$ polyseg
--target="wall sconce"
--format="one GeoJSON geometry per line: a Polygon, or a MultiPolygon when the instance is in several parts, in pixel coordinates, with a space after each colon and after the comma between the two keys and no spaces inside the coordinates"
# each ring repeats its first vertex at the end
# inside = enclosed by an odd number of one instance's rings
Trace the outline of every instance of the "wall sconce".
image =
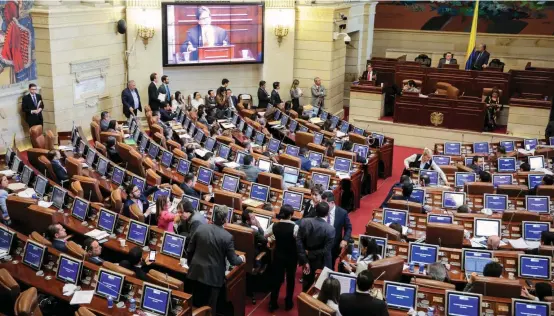
{"type": "Polygon", "coordinates": [[[274,33],[277,38],[277,40],[279,45],[279,47],[281,43],[283,38],[287,36],[289,32],[289,27],[284,25],[278,24],[279,25],[275,25],[274,32],[274,33]]]}
{"type": "Polygon", "coordinates": [[[141,38],[146,49],[149,39],[153,38],[155,31],[153,26],[149,26],[140,24],[138,26],[138,32],[137,36],[141,38]]]}

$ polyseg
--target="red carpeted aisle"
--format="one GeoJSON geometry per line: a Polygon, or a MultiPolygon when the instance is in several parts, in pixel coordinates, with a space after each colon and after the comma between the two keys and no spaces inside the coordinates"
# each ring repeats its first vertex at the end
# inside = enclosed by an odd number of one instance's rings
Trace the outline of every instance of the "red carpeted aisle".
{"type": "MultiPolygon", "coordinates": [[[[380,179],[378,182],[378,190],[362,199],[360,209],[354,212],[349,215],[353,226],[353,234],[363,234],[365,231],[365,225],[371,218],[372,210],[379,207],[388,193],[393,184],[399,180],[403,170],[403,160],[412,154],[421,152],[421,149],[407,147],[395,146],[393,160],[393,171],[392,176],[386,179],[380,179]]],[[[272,314],[268,312],[269,294],[265,297],[261,294],[256,295],[257,303],[254,307],[249,300],[247,300],[246,307],[246,315],[256,316],[277,315],[287,315],[294,316],[298,315],[296,308],[288,312],[284,311],[285,284],[282,285],[279,301],[281,309],[272,314]]],[[[301,269],[297,269],[297,274],[295,290],[295,305],[296,303],[296,296],[301,292],[302,284],[298,282],[301,275],[301,269]]]]}

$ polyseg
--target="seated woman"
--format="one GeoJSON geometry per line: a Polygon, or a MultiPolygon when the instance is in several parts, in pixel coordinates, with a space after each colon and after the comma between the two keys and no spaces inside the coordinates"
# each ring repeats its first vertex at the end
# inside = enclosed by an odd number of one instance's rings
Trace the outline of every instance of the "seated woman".
{"type": "Polygon", "coordinates": [[[317,299],[336,311],[336,316],[341,316],[339,309],[338,303],[341,290],[341,286],[340,282],[336,279],[332,278],[327,278],[323,283],[321,290],[318,295],[317,299]]]}
{"type": "Polygon", "coordinates": [[[191,106],[193,110],[198,111],[198,109],[201,105],[205,105],[204,100],[204,99],[200,93],[198,92],[194,92],[193,95],[193,97],[191,101],[191,106]]]}
{"type": "Polygon", "coordinates": [[[122,162],[122,160],[117,151],[115,147],[116,143],[116,139],[110,136],[107,140],[106,147],[107,155],[110,160],[115,163],[118,164],[122,162]]]}
{"type": "Polygon", "coordinates": [[[500,93],[499,89],[495,87],[492,90],[490,95],[486,97],[484,101],[487,105],[485,116],[485,131],[491,131],[495,129],[497,125],[497,119],[500,112],[503,108],[503,106],[500,102],[500,93]]]}
{"type": "Polygon", "coordinates": [[[122,138],[124,134],[123,134],[121,126],[118,124],[116,120],[111,120],[108,125],[107,133],[108,132],[117,133],[120,133],[122,136],[122,138]]]}
{"type": "Polygon", "coordinates": [[[171,101],[172,112],[176,112],[178,108],[183,108],[181,109],[185,110],[185,100],[184,93],[183,95],[180,91],[176,91],[174,97],[171,101]]]}
{"type": "Polygon", "coordinates": [[[154,218],[155,216],[149,208],[148,196],[149,196],[158,190],[158,186],[153,186],[149,188],[143,192],[140,188],[133,184],[129,184],[125,189],[127,196],[127,198],[124,203],[122,215],[130,218],[131,216],[130,208],[133,204],[137,204],[138,207],[143,214],[145,219],[146,223],[156,222],[154,218]]]}
{"type": "Polygon", "coordinates": [[[382,259],[381,255],[378,253],[379,249],[377,244],[374,239],[365,238],[361,238],[359,242],[361,251],[360,252],[360,257],[357,262],[353,264],[347,263],[343,263],[343,269],[347,272],[357,275],[362,271],[367,270],[369,264],[375,261],[382,259]]]}
{"type": "Polygon", "coordinates": [[[405,92],[409,92],[420,93],[421,89],[417,87],[417,85],[414,80],[409,80],[406,85],[404,85],[402,90],[405,92]]]}

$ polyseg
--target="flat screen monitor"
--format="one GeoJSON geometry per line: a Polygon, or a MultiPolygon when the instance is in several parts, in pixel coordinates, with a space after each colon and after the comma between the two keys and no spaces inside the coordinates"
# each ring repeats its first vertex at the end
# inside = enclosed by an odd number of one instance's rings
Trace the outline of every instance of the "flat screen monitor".
{"type": "Polygon", "coordinates": [[[515,149],[515,145],[513,141],[500,141],[499,144],[502,148],[503,146],[505,150],[507,152],[513,152],[515,149]]]}
{"type": "Polygon", "coordinates": [[[144,178],[139,177],[135,175],[133,175],[131,179],[131,184],[135,185],[136,186],[142,191],[146,190],[145,189],[146,182],[144,178]]]}
{"type": "Polygon", "coordinates": [[[550,200],[549,196],[532,196],[526,195],[525,198],[527,211],[539,213],[549,213],[550,211],[550,200]]]}
{"type": "Polygon", "coordinates": [[[320,167],[323,160],[323,154],[318,152],[313,151],[309,151],[308,158],[311,162],[312,167],[320,167]]]}
{"type": "Polygon", "coordinates": [[[550,224],[549,222],[527,221],[522,221],[522,227],[523,239],[529,241],[540,241],[541,239],[541,235],[543,231],[549,231],[550,229],[550,224]]]}
{"type": "Polygon", "coordinates": [[[263,230],[264,233],[271,224],[272,222],[272,217],[255,213],[255,217],[263,230]]]}
{"type": "Polygon", "coordinates": [[[186,238],[183,236],[174,233],[164,232],[163,241],[162,245],[160,249],[161,253],[170,256],[177,258],[181,258],[183,251],[185,243],[186,238]]]}
{"type": "Polygon", "coordinates": [[[343,142],[340,140],[335,140],[334,143],[334,149],[337,150],[342,150],[343,142]]]}
{"type": "Polygon", "coordinates": [[[235,162],[239,164],[239,165],[243,165],[244,163],[244,157],[248,155],[248,153],[240,151],[236,153],[235,162]]]}
{"type": "Polygon", "coordinates": [[[151,142],[148,151],[148,156],[155,160],[156,159],[157,159],[160,149],[160,147],[156,144],[153,142],[151,142]]]}
{"type": "Polygon", "coordinates": [[[256,162],[256,164],[261,171],[262,169],[262,172],[269,172],[271,171],[272,163],[271,161],[263,159],[258,159],[256,162]]]}
{"type": "Polygon", "coordinates": [[[292,133],[296,132],[296,129],[298,125],[298,122],[295,120],[291,120],[289,126],[289,131],[292,133]]]}
{"type": "Polygon", "coordinates": [[[446,215],[440,214],[428,213],[427,222],[428,223],[434,223],[447,224],[451,224],[453,223],[453,219],[452,215],[446,215]]]}
{"type": "Polygon", "coordinates": [[[263,203],[267,202],[269,196],[270,190],[269,186],[256,183],[252,183],[250,194],[250,198],[254,200],[262,201],[263,203]]]}
{"type": "MultiPolygon", "coordinates": [[[[387,244],[387,239],[382,237],[378,237],[366,235],[359,235],[360,245],[358,245],[358,248],[360,248],[361,242],[361,240],[366,239],[375,241],[377,245],[377,252],[381,257],[382,258],[386,258],[387,244]]],[[[358,258],[358,261],[363,259],[362,258],[361,254],[358,258]]]]}
{"type": "Polygon", "coordinates": [[[60,254],[58,265],[56,273],[56,278],[61,281],[67,283],[76,285],[78,283],[82,269],[82,261],[73,258],[69,256],[64,254],[60,254]]]}
{"type": "Polygon", "coordinates": [[[328,112],[322,110],[321,112],[320,119],[324,121],[326,120],[328,116],[328,112]]]}
{"type": "Polygon", "coordinates": [[[353,132],[356,134],[363,136],[364,134],[364,130],[361,128],[354,126],[353,127],[353,132]]]}
{"type": "Polygon", "coordinates": [[[462,267],[461,265],[462,270],[468,273],[475,272],[480,275],[484,274],[483,273],[484,266],[492,260],[493,256],[493,252],[488,250],[474,249],[466,248],[462,248],[462,267]]]}
{"type": "Polygon", "coordinates": [[[518,278],[524,278],[541,279],[550,280],[551,278],[551,262],[552,258],[549,256],[545,256],[522,254],[518,254],[518,278]]]}
{"type": "Polygon", "coordinates": [[[101,208],[99,212],[97,226],[100,229],[112,234],[115,228],[116,224],[117,224],[118,214],[109,210],[102,208],[101,208]]]}
{"type": "Polygon", "coordinates": [[[10,147],[8,148],[7,148],[5,156],[5,161],[7,166],[9,166],[12,158],[13,153],[14,153],[12,148],[10,147]]]}
{"type": "Polygon", "coordinates": [[[282,115],[281,119],[280,120],[280,125],[285,126],[286,126],[287,123],[289,118],[287,115],[282,115]]]}
{"type": "Polygon", "coordinates": [[[181,158],[178,160],[177,171],[178,173],[182,175],[185,175],[189,173],[190,167],[190,161],[181,158]]]}
{"type": "Polygon", "coordinates": [[[535,149],[538,144],[538,140],[535,138],[531,139],[524,139],[524,144],[523,142],[524,148],[524,149],[528,151],[533,150],[535,149]]]}
{"type": "Polygon", "coordinates": [[[150,283],[144,282],[142,290],[141,305],[140,304],[141,309],[147,312],[156,314],[157,315],[168,315],[170,307],[171,301],[171,290],[169,289],[154,285],[150,283]]]}
{"type": "Polygon", "coordinates": [[[230,147],[227,145],[221,143],[219,146],[218,153],[218,157],[222,158],[227,160],[230,152],[230,147]]]}
{"type": "Polygon", "coordinates": [[[473,153],[476,154],[489,154],[489,149],[490,147],[488,142],[477,142],[473,144],[473,153]]]}
{"type": "Polygon", "coordinates": [[[516,158],[512,157],[501,157],[503,158],[498,158],[497,167],[498,165],[498,172],[515,172],[516,170],[516,158]]]}
{"type": "Polygon", "coordinates": [[[114,167],[111,181],[118,185],[122,185],[125,175],[125,170],[119,167],[115,166],[114,167]]]}
{"type": "Polygon", "coordinates": [[[92,167],[94,163],[96,155],[96,152],[94,150],[90,149],[89,149],[86,156],[86,162],[88,166],[92,167]]]}
{"type": "Polygon", "coordinates": [[[45,195],[48,183],[48,181],[44,176],[40,175],[38,175],[35,183],[34,189],[37,195],[37,196],[41,197],[45,195]]]}
{"type": "Polygon", "coordinates": [[[450,156],[434,155],[432,159],[435,163],[436,164],[440,166],[449,165],[450,165],[451,161],[451,157],[450,156]]]}
{"type": "Polygon", "coordinates": [[[321,145],[322,141],[323,141],[324,135],[321,133],[314,132],[314,143],[317,145],[321,145]]]}
{"type": "Polygon", "coordinates": [[[299,181],[298,180],[299,174],[300,172],[298,168],[291,167],[287,166],[285,166],[283,172],[283,180],[286,182],[284,183],[295,184],[299,181]]]}
{"type": "Polygon", "coordinates": [[[335,157],[334,162],[333,169],[338,172],[345,173],[350,173],[352,162],[352,160],[350,159],[338,157],[335,157]]]}
{"type": "Polygon", "coordinates": [[[439,245],[434,245],[422,243],[410,242],[409,245],[409,249],[408,262],[412,262],[419,265],[425,264],[429,264],[434,263],[438,261],[439,245]]]}
{"type": "Polygon", "coordinates": [[[221,187],[223,190],[231,192],[236,193],[239,185],[240,181],[239,177],[234,176],[226,174],[224,174],[221,187]]]}
{"type": "Polygon", "coordinates": [[[544,156],[529,156],[528,158],[528,162],[530,166],[531,170],[535,170],[544,168],[545,166],[544,156]]]}
{"type": "Polygon", "coordinates": [[[377,133],[373,133],[371,134],[375,141],[377,141],[377,143],[378,147],[382,147],[385,139],[385,136],[382,134],[377,133]]]}
{"type": "Polygon", "coordinates": [[[486,194],[488,193],[484,194],[484,208],[490,209],[494,211],[498,211],[501,212],[507,209],[508,209],[508,195],[500,194],[486,194]]]}
{"type": "Polygon", "coordinates": [[[314,185],[319,184],[321,184],[324,191],[328,190],[329,188],[331,177],[331,175],[314,172],[312,172],[312,181],[314,185]]]}
{"type": "Polygon", "coordinates": [[[303,200],[303,193],[296,192],[285,190],[283,193],[283,200],[282,205],[289,205],[296,211],[300,211],[302,210],[303,200]]]}
{"type": "Polygon", "coordinates": [[[502,226],[501,223],[501,219],[479,218],[474,218],[474,237],[478,238],[481,237],[497,236],[501,237],[501,230],[502,226]]]}
{"type": "Polygon", "coordinates": [[[12,160],[12,163],[11,170],[16,173],[19,173],[19,169],[21,164],[21,160],[16,156],[14,156],[12,160]]]}
{"type": "Polygon", "coordinates": [[[296,146],[292,145],[287,145],[285,151],[286,154],[296,157],[300,156],[299,155],[300,148],[296,146]]]}
{"type": "Polygon", "coordinates": [[[280,146],[280,141],[274,138],[270,138],[269,141],[269,145],[268,143],[267,149],[270,153],[277,154],[279,150],[280,146]]]}
{"type": "Polygon", "coordinates": [[[388,208],[384,208],[383,211],[383,224],[386,225],[393,223],[397,223],[403,226],[407,226],[408,222],[408,211],[404,210],[392,209],[388,208]]]}
{"type": "Polygon", "coordinates": [[[460,206],[464,204],[465,204],[466,198],[466,193],[464,192],[459,192],[443,191],[442,196],[442,208],[449,209],[456,209],[460,206]]]}
{"type": "Polygon", "coordinates": [[[115,301],[119,301],[119,300],[124,282],[125,275],[120,274],[100,267],[97,278],[98,280],[95,290],[95,294],[104,297],[111,297],[115,301]]]}
{"type": "Polygon", "coordinates": [[[198,210],[199,208],[200,200],[197,198],[187,195],[183,195],[183,199],[189,200],[191,202],[193,209],[198,210]]]}
{"type": "Polygon", "coordinates": [[[549,145],[552,145],[550,146],[554,145],[554,137],[549,137],[549,145]]]}
{"type": "Polygon", "coordinates": [[[350,124],[347,122],[343,120],[342,122],[341,120],[341,124],[339,128],[339,129],[342,133],[347,134],[349,130],[350,124]]]}
{"type": "Polygon", "coordinates": [[[410,199],[411,199],[418,203],[424,204],[426,200],[426,194],[424,189],[413,189],[411,195],[410,194],[410,199]]]}
{"type": "Polygon", "coordinates": [[[190,118],[187,116],[186,115],[183,126],[184,129],[188,129],[189,125],[191,122],[190,118]]]}
{"type": "Polygon", "coordinates": [[[421,181],[421,177],[425,175],[427,175],[428,176],[430,181],[429,184],[430,186],[434,186],[438,185],[439,178],[438,173],[437,171],[430,170],[420,169],[419,173],[420,183],[421,181]]]}
{"type": "Polygon", "coordinates": [[[78,153],[82,156],[84,155],[85,147],[86,147],[86,143],[82,140],[79,141],[78,153]]]}
{"type": "Polygon", "coordinates": [[[57,186],[56,185],[53,189],[52,198],[52,205],[58,209],[63,209],[65,203],[65,199],[67,192],[67,191],[57,186]]]}
{"type": "Polygon", "coordinates": [[[127,240],[140,246],[146,245],[149,235],[149,225],[145,223],[140,222],[130,219],[128,231],[126,237],[127,240]]]}
{"type": "Polygon", "coordinates": [[[281,111],[280,110],[276,110],[274,114],[274,120],[278,120],[281,114],[281,111]]]}
{"type": "Polygon", "coordinates": [[[0,226],[0,249],[1,251],[9,253],[10,251],[13,240],[15,233],[10,231],[6,228],[2,226],[0,226]]]}
{"type": "Polygon", "coordinates": [[[328,278],[335,279],[337,279],[341,285],[340,292],[340,294],[351,293],[355,293],[356,291],[356,277],[357,276],[344,273],[336,272],[329,272],[328,274],[328,278]]]}
{"type": "Polygon", "coordinates": [[[89,202],[79,197],[75,197],[73,203],[71,211],[71,215],[76,218],[82,221],[85,221],[87,217],[88,208],[89,206],[89,202]]]}
{"type": "Polygon", "coordinates": [[[167,168],[171,168],[173,159],[173,153],[169,152],[171,151],[163,150],[162,153],[161,161],[161,165],[167,168]]]}
{"type": "Polygon", "coordinates": [[[149,141],[148,137],[143,133],[141,133],[141,137],[139,143],[139,150],[141,153],[145,152],[146,149],[148,145],[149,141]]]}
{"type": "Polygon", "coordinates": [[[461,155],[461,143],[459,142],[447,142],[445,143],[444,144],[444,154],[447,155],[457,155],[457,156],[461,155]]]}
{"type": "Polygon", "coordinates": [[[254,143],[258,145],[258,146],[262,146],[264,142],[265,136],[265,134],[259,131],[256,131],[256,135],[254,141],[254,143]]]}
{"type": "Polygon", "coordinates": [[[535,188],[537,185],[541,184],[544,174],[529,174],[528,177],[528,188],[531,189],[535,188]]]}
{"type": "Polygon", "coordinates": [[[198,182],[207,186],[209,186],[210,185],[212,180],[213,172],[212,170],[202,166],[198,169],[198,173],[197,180],[198,182]]]}
{"type": "Polygon", "coordinates": [[[209,151],[213,151],[214,147],[216,143],[216,140],[213,138],[212,137],[208,137],[206,140],[206,142],[204,144],[204,148],[209,151]]]}
{"type": "Polygon", "coordinates": [[[107,172],[108,166],[109,165],[108,161],[102,158],[99,158],[97,165],[97,171],[101,176],[105,176],[107,172]]]}
{"type": "Polygon", "coordinates": [[[407,311],[411,309],[416,310],[418,305],[416,303],[417,299],[417,292],[418,286],[410,284],[394,282],[390,281],[384,281],[384,290],[386,302],[388,307],[407,311]]]}
{"type": "Polygon", "coordinates": [[[475,182],[476,180],[476,174],[472,172],[456,172],[455,175],[455,186],[458,188],[463,188],[466,184],[467,183],[475,182]]]}
{"type": "Polygon", "coordinates": [[[352,150],[358,156],[360,156],[364,158],[367,158],[369,152],[369,148],[367,145],[355,144],[354,143],[352,150]]]}
{"type": "Polygon", "coordinates": [[[481,310],[482,294],[477,294],[447,290],[446,293],[446,315],[459,316],[481,316],[481,310]]]}
{"type": "Polygon", "coordinates": [[[159,199],[158,198],[162,196],[167,198],[168,197],[169,197],[171,193],[170,189],[162,188],[160,187],[157,191],[156,190],[152,196],[152,201],[155,202],[159,199]]]}
{"type": "Polygon", "coordinates": [[[549,316],[551,308],[551,302],[544,302],[528,300],[512,298],[512,310],[513,316],[549,316]]]}
{"type": "Polygon", "coordinates": [[[199,144],[201,144],[204,137],[204,132],[203,134],[202,130],[198,129],[194,137],[194,140],[199,144]]]}
{"type": "Polygon", "coordinates": [[[23,168],[21,175],[21,183],[25,184],[27,186],[29,185],[33,171],[31,168],[25,165],[23,168]]]}
{"type": "Polygon", "coordinates": [[[192,121],[189,127],[188,132],[188,133],[191,137],[193,136],[196,129],[196,127],[194,123],[192,121]]]}
{"type": "Polygon", "coordinates": [[[336,128],[338,123],[340,119],[336,116],[331,116],[331,124],[330,129],[332,130],[336,128]]]}
{"type": "Polygon", "coordinates": [[[495,188],[499,186],[500,185],[511,185],[513,182],[513,175],[511,174],[493,174],[493,180],[492,178],[493,184],[493,185],[495,188]]]}
{"type": "Polygon", "coordinates": [[[24,252],[22,258],[22,262],[26,265],[36,270],[40,270],[41,268],[44,257],[47,251],[47,247],[40,244],[29,239],[28,239],[25,245],[24,252]]]}

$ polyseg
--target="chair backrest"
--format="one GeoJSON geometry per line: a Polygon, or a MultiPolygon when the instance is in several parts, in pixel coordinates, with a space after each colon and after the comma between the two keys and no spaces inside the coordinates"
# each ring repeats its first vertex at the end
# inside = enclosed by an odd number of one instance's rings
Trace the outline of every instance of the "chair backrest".
{"type": "Polygon", "coordinates": [[[122,142],[123,140],[122,134],[118,132],[101,132],[100,135],[100,142],[105,144],[106,143],[107,143],[108,138],[112,137],[116,139],[117,142],[122,142]]]}
{"type": "Polygon", "coordinates": [[[69,158],[66,158],[65,166],[67,171],[68,177],[71,178],[76,175],[81,175],[82,173],[82,165],[80,161],[75,158],[71,157],[67,157],[69,158]]]}
{"type": "Polygon", "coordinates": [[[184,289],[184,282],[180,280],[167,275],[166,273],[163,273],[153,269],[151,269],[147,274],[147,279],[148,281],[153,283],[164,287],[168,287],[174,290],[183,291],[184,289]]]}
{"type": "Polygon", "coordinates": [[[154,166],[154,162],[149,158],[151,157],[144,157],[143,159],[142,155],[135,150],[134,149],[129,152],[128,169],[130,171],[141,177],[145,177],[146,175],[144,164],[148,166],[148,168],[152,168],[154,166]]]}
{"type": "Polygon", "coordinates": [[[135,276],[135,272],[123,267],[108,261],[103,261],[102,266],[103,267],[107,269],[124,275],[133,277],[135,276]]]}
{"type": "Polygon", "coordinates": [[[233,235],[235,247],[236,250],[241,251],[245,253],[246,261],[245,269],[247,273],[251,273],[254,266],[255,252],[254,235],[254,231],[251,227],[246,227],[234,224],[225,224],[225,230],[226,230],[233,235]]]}
{"type": "Polygon", "coordinates": [[[107,150],[106,146],[98,141],[96,141],[95,144],[95,149],[101,154],[106,157],[107,157],[107,150]]]}
{"type": "Polygon", "coordinates": [[[174,148],[172,151],[175,157],[186,159],[188,160],[188,158],[187,154],[180,149],[174,148]]]}
{"type": "Polygon", "coordinates": [[[278,189],[281,190],[283,189],[283,177],[280,175],[275,174],[267,172],[262,172],[258,174],[258,183],[270,186],[272,188],[278,189]]]}
{"type": "MultiPolygon", "coordinates": [[[[19,285],[17,282],[6,269],[0,269],[0,295],[4,296],[8,296],[11,302],[15,301],[19,295],[21,290],[19,285]]],[[[7,302],[2,302],[5,303],[7,302]]]]}
{"type": "Polygon", "coordinates": [[[43,166],[42,170],[39,169],[40,172],[45,172],[45,168],[47,173],[44,175],[57,183],[59,183],[59,181],[54,171],[50,160],[48,160],[46,156],[40,156],[38,159],[40,164],[43,166]]]}
{"type": "Polygon", "coordinates": [[[148,169],[146,172],[146,180],[147,184],[151,186],[155,186],[160,185],[162,180],[160,175],[158,175],[154,169],[148,169]]]}
{"type": "Polygon", "coordinates": [[[14,310],[15,315],[20,316],[41,316],[43,315],[41,311],[39,306],[37,288],[32,287],[20,294],[15,303],[14,310]]]}
{"type": "Polygon", "coordinates": [[[47,130],[46,132],[45,139],[46,140],[45,149],[50,150],[56,149],[55,148],[56,139],[55,136],[51,130],[47,130]]]}
{"type": "Polygon", "coordinates": [[[325,154],[326,148],[326,147],[322,145],[318,145],[310,142],[307,145],[308,150],[313,151],[320,153],[325,154]]]}
{"type": "Polygon", "coordinates": [[[78,181],[72,181],[71,184],[70,188],[73,194],[81,198],[84,198],[84,194],[83,189],[80,182],[78,181]]]}
{"type": "Polygon", "coordinates": [[[366,145],[367,143],[367,138],[362,135],[360,135],[356,133],[351,132],[348,134],[349,138],[349,139],[352,143],[357,144],[366,145]]]}
{"type": "Polygon", "coordinates": [[[427,223],[426,230],[426,243],[435,244],[441,246],[456,248],[461,248],[463,243],[464,235],[464,227],[461,225],[446,224],[434,223],[427,223]]]}
{"type": "Polygon", "coordinates": [[[33,231],[29,236],[32,240],[36,241],[43,245],[50,247],[52,247],[52,244],[50,240],[49,240],[39,233],[35,231],[33,231]]]}
{"type": "Polygon", "coordinates": [[[111,192],[110,198],[112,211],[116,212],[117,213],[121,213],[121,212],[123,208],[123,203],[121,195],[121,191],[120,189],[116,189],[111,192]]]}
{"type": "Polygon", "coordinates": [[[221,135],[217,135],[219,136],[216,136],[216,141],[220,142],[224,144],[229,145],[233,143],[235,143],[234,139],[231,137],[221,135]]]}
{"type": "Polygon", "coordinates": [[[447,95],[447,92],[448,88],[452,86],[450,83],[442,82],[437,82],[436,85],[436,93],[440,95],[447,95]]]}
{"type": "Polygon", "coordinates": [[[495,188],[494,187],[492,183],[482,182],[471,182],[466,184],[467,192],[468,194],[473,195],[482,195],[486,193],[490,193],[490,194],[494,193],[495,188]]]}
{"type": "Polygon", "coordinates": [[[166,149],[167,149],[166,139],[162,133],[157,132],[153,134],[152,139],[158,144],[162,147],[166,149]]]}
{"type": "Polygon", "coordinates": [[[76,258],[82,258],[84,257],[86,253],[84,249],[78,244],[70,240],[66,242],[66,246],[70,255],[76,258]]]}
{"type": "Polygon", "coordinates": [[[413,80],[414,82],[417,86],[417,87],[421,87],[422,85],[422,81],[417,79],[413,79],[409,78],[410,79],[404,79],[402,82],[403,85],[407,85],[410,80],[413,80]]]}
{"type": "Polygon", "coordinates": [[[181,145],[175,141],[173,140],[166,140],[167,148],[169,151],[173,151],[175,149],[179,150],[181,149],[181,145]]]}
{"type": "Polygon", "coordinates": [[[236,176],[243,180],[246,180],[246,175],[244,171],[241,171],[236,169],[225,167],[222,170],[224,174],[228,174],[236,176]]]}
{"type": "Polygon", "coordinates": [[[399,281],[402,276],[402,274],[404,263],[404,259],[400,256],[396,256],[374,261],[369,264],[368,268],[372,273],[376,277],[381,276],[380,280],[387,281],[399,281]],[[386,272],[382,275],[380,275],[384,272],[386,272]]]}
{"type": "Polygon", "coordinates": [[[441,165],[441,170],[447,175],[455,175],[455,174],[458,170],[457,166],[449,165],[443,165],[442,167],[441,165]]]}
{"type": "Polygon", "coordinates": [[[392,199],[387,202],[387,206],[391,208],[404,210],[408,210],[411,213],[422,213],[422,209],[423,207],[421,203],[419,203],[403,200],[392,200],[392,199]]]}
{"type": "Polygon", "coordinates": [[[417,285],[421,287],[437,289],[451,290],[455,290],[455,285],[453,284],[435,280],[422,278],[412,278],[412,283],[417,285]]]}
{"type": "MultiPolygon", "coordinates": [[[[28,235],[34,231],[41,232],[45,232],[50,224],[54,223],[54,218],[56,215],[56,211],[33,204],[29,205],[25,210],[19,208],[15,208],[10,212],[11,198],[16,198],[10,196],[7,200],[8,212],[13,223],[17,223],[16,227],[21,227],[17,229],[21,233],[28,235]]],[[[20,206],[27,203],[16,203],[20,206]]]]}
{"type": "Polygon", "coordinates": [[[92,121],[90,124],[91,134],[94,142],[100,142],[100,135],[101,129],[99,123],[92,121]]]}
{"type": "Polygon", "coordinates": [[[130,213],[130,218],[141,222],[144,222],[145,219],[143,214],[138,205],[139,204],[134,203],[129,207],[130,213]]]}
{"type": "Polygon", "coordinates": [[[307,316],[336,316],[336,311],[324,303],[318,300],[312,296],[302,291],[297,297],[297,303],[298,315],[307,316]]]}
{"type": "Polygon", "coordinates": [[[73,176],[72,179],[79,181],[83,190],[84,196],[92,202],[99,202],[101,203],[105,200],[102,194],[97,180],[96,179],[84,176],[73,176]]]}
{"type": "Polygon", "coordinates": [[[230,192],[214,188],[213,190],[214,198],[214,202],[215,204],[224,205],[228,207],[232,207],[234,209],[242,210],[242,195],[243,194],[230,192]]]}
{"type": "Polygon", "coordinates": [[[492,296],[506,298],[519,298],[521,294],[522,286],[519,280],[512,280],[504,278],[486,277],[482,277],[478,276],[475,281],[472,288],[471,292],[488,296],[492,296]]]}
{"type": "Polygon", "coordinates": [[[76,311],[74,316],[94,316],[96,315],[87,308],[85,307],[81,307],[76,311]]]}
{"type": "Polygon", "coordinates": [[[538,185],[537,190],[537,195],[544,196],[549,196],[550,198],[554,198],[554,185],[544,185],[540,184],[542,185],[538,185]]]}
{"type": "Polygon", "coordinates": [[[117,142],[115,146],[115,148],[118,154],[123,161],[127,161],[131,159],[131,151],[133,150],[132,147],[122,142],[117,142]]]}
{"type": "Polygon", "coordinates": [[[184,194],[184,192],[177,184],[173,184],[171,188],[171,194],[176,197],[179,198],[181,198],[184,194]]]}
{"type": "Polygon", "coordinates": [[[366,234],[372,236],[379,237],[388,238],[388,240],[399,241],[401,240],[401,233],[383,224],[371,221],[366,225],[366,234]]]}
{"type": "Polygon", "coordinates": [[[42,125],[36,125],[31,127],[29,131],[31,143],[34,149],[35,148],[41,148],[46,149],[45,142],[45,138],[43,134],[43,129],[42,125]]]}
{"type": "Polygon", "coordinates": [[[519,197],[517,196],[524,197],[528,192],[528,187],[523,185],[498,185],[497,188],[497,194],[506,194],[510,197],[519,197]]]}
{"type": "Polygon", "coordinates": [[[278,160],[280,164],[294,167],[299,168],[301,167],[301,162],[300,158],[291,155],[285,154],[283,153],[278,156],[278,160]]]}
{"type": "Polygon", "coordinates": [[[40,148],[30,148],[26,151],[29,163],[38,170],[40,171],[41,164],[40,163],[38,159],[39,157],[44,155],[45,157],[48,153],[48,150],[40,148]]]}
{"type": "Polygon", "coordinates": [[[305,147],[309,144],[307,143],[313,143],[314,139],[314,134],[307,132],[301,132],[299,131],[295,133],[295,142],[297,146],[301,147],[305,147]]]}
{"type": "Polygon", "coordinates": [[[458,97],[460,92],[458,88],[454,86],[450,86],[449,88],[448,86],[447,92],[446,94],[448,99],[458,99],[458,97]]]}
{"type": "Polygon", "coordinates": [[[519,210],[515,211],[514,211],[507,210],[502,213],[502,221],[505,222],[510,222],[515,223],[513,222],[532,221],[540,221],[540,217],[541,217],[539,213],[532,212],[519,210]]]}
{"type": "Polygon", "coordinates": [[[335,150],[334,153],[334,157],[339,157],[349,159],[353,161],[354,162],[356,162],[356,154],[353,152],[341,150],[335,150]]]}
{"type": "Polygon", "coordinates": [[[92,121],[97,122],[95,123],[100,124],[101,120],[101,117],[97,115],[95,115],[92,117],[92,121]]]}

